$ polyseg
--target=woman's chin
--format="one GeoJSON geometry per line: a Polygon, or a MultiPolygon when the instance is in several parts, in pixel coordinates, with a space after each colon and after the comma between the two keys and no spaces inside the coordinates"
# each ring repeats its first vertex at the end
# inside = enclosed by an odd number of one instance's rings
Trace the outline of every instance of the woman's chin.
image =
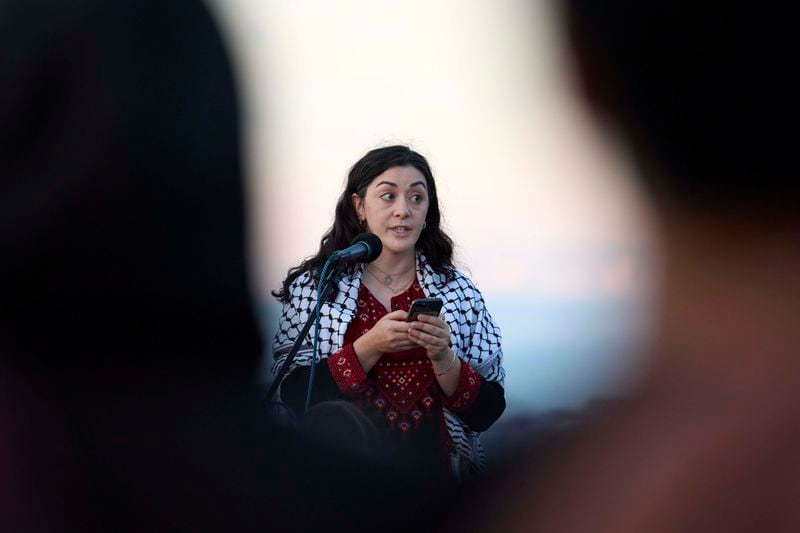
{"type": "Polygon", "coordinates": [[[401,255],[407,253],[412,253],[415,251],[416,243],[415,241],[402,239],[399,243],[397,239],[387,239],[386,241],[382,241],[384,251],[391,253],[394,255],[401,255]]]}

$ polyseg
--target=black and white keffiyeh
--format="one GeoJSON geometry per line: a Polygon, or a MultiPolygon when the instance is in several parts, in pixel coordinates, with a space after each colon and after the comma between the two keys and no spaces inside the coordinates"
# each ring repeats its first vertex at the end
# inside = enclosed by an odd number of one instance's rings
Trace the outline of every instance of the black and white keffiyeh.
{"type": "MultiPolygon", "coordinates": [[[[442,316],[450,327],[452,347],[455,354],[467,362],[486,380],[503,383],[505,374],[502,363],[501,333],[485,306],[482,295],[467,277],[457,271],[453,271],[453,279],[447,281],[445,276],[433,270],[422,253],[417,251],[417,277],[424,293],[429,297],[443,299],[442,316]]],[[[324,359],[341,349],[347,328],[355,315],[363,268],[360,263],[352,276],[344,274],[338,279],[338,291],[333,301],[323,303],[321,307],[318,346],[320,357],[324,359]]],[[[274,374],[280,370],[297,336],[316,306],[316,288],[309,272],[304,272],[289,286],[290,301],[284,304],[273,344],[274,374]]],[[[455,475],[471,470],[484,471],[486,458],[476,432],[472,431],[458,416],[445,409],[444,416],[453,446],[451,456],[455,475]]],[[[292,363],[287,375],[297,367],[311,365],[313,327],[292,363]]]]}

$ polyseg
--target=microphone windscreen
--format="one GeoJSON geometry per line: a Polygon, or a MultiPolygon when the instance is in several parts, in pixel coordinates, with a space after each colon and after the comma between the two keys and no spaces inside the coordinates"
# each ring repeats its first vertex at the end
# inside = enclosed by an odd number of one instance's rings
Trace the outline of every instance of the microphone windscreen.
{"type": "Polygon", "coordinates": [[[362,258],[362,262],[367,263],[371,262],[378,258],[382,251],[382,243],[379,237],[372,233],[368,232],[364,232],[355,236],[351,243],[353,245],[360,242],[365,244],[368,249],[366,256],[362,258]]]}

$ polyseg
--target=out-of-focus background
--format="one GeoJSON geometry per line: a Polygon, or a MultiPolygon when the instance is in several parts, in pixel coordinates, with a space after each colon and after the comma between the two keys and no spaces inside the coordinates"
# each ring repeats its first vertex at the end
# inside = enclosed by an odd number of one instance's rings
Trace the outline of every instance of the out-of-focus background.
{"type": "MultiPolygon", "coordinates": [[[[638,349],[646,336],[651,314],[651,289],[657,277],[645,207],[613,140],[598,131],[578,105],[552,3],[515,0],[367,1],[213,0],[210,5],[220,20],[236,62],[246,131],[254,289],[268,339],[273,335],[278,307],[269,292],[278,286],[289,268],[316,251],[321,236],[332,222],[334,205],[351,165],[372,147],[406,143],[429,159],[440,191],[445,229],[457,243],[457,264],[473,279],[503,332],[508,409],[484,438],[491,458],[545,417],[582,410],[591,400],[621,395],[636,378],[638,349]]],[[[271,356],[266,352],[263,379],[267,383],[271,356]]]]}

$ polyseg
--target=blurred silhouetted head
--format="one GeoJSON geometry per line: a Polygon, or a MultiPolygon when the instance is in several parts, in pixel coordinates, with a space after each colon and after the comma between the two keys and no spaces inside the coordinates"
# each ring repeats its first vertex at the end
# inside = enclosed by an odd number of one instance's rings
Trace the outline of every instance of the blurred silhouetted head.
{"type": "Polygon", "coordinates": [[[315,405],[306,413],[300,425],[301,432],[305,438],[314,443],[327,449],[332,449],[345,454],[375,461],[377,457],[379,442],[378,430],[370,419],[357,407],[348,401],[326,401],[315,405]]]}
{"type": "Polygon", "coordinates": [[[793,72],[797,57],[796,20],[784,5],[749,3],[710,4],[706,3],[566,0],[566,20],[585,95],[597,113],[618,125],[632,146],[644,180],[658,200],[683,209],[778,216],[794,215],[800,202],[797,156],[798,148],[796,101],[800,92],[793,72]]]}
{"type": "Polygon", "coordinates": [[[207,10],[192,0],[124,2],[42,2],[33,14],[27,1],[0,2],[0,125],[0,353],[15,354],[16,362],[41,368],[139,366],[160,370],[231,372],[250,371],[260,358],[261,344],[250,304],[246,276],[245,241],[238,110],[232,71],[221,38],[207,10]]]}

